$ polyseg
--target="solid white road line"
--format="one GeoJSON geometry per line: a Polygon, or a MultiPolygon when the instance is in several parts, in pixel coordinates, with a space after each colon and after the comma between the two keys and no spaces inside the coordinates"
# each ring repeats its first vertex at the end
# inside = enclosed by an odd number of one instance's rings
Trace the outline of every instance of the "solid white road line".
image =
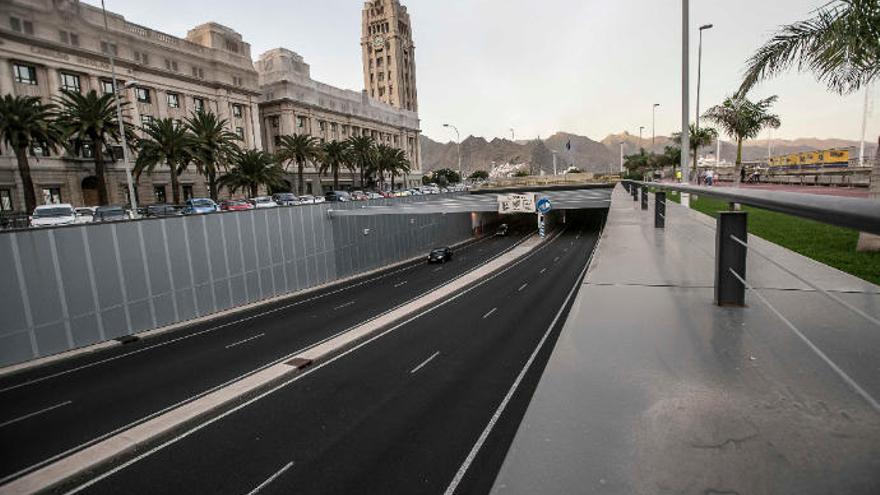
{"type": "Polygon", "coordinates": [[[282,468],[260,484],[248,493],[247,495],[254,495],[256,494],[276,479],[293,466],[293,462],[291,461],[282,468]]]}
{"type": "Polygon", "coordinates": [[[429,363],[432,360],[437,357],[440,353],[440,351],[437,351],[424,361],[410,371],[410,374],[413,374],[429,363]]]}
{"type": "Polygon", "coordinates": [[[394,288],[398,288],[408,283],[406,282],[408,281],[405,281],[398,283],[394,285],[394,288]]]}
{"type": "Polygon", "coordinates": [[[441,270],[442,270],[443,267],[442,266],[437,268],[436,267],[433,271],[433,272],[437,272],[441,270]]]}
{"type": "Polygon", "coordinates": [[[351,301],[347,303],[345,303],[343,304],[335,307],[334,310],[338,310],[352,305],[355,304],[356,301],[351,301]]]}
{"type": "MultiPolygon", "coordinates": [[[[474,445],[445,491],[443,495],[452,495],[464,477],[501,415],[505,409],[539,353],[543,347],[553,329],[558,322],[565,308],[580,286],[585,276],[593,255],[591,254],[583,269],[554,318],[512,385],[474,445]]],[[[594,246],[594,254],[598,246],[594,246]]]]}
{"type": "Polygon", "coordinates": [[[523,285],[519,287],[518,292],[520,292],[526,288],[528,284],[529,283],[524,283],[523,285]]]}
{"type": "Polygon", "coordinates": [[[263,337],[266,333],[262,333],[245,339],[240,341],[235,342],[224,347],[227,349],[231,348],[250,341],[263,337]]]}
{"type": "Polygon", "coordinates": [[[0,423],[0,428],[22,421],[30,418],[50,411],[70,404],[73,402],[69,400],[67,401],[53,405],[35,412],[30,413],[25,415],[2,423],[0,423]]]}
{"type": "Polygon", "coordinates": [[[482,318],[485,319],[492,315],[493,313],[497,311],[497,307],[495,307],[492,309],[484,315],[483,316],[482,318]]]}

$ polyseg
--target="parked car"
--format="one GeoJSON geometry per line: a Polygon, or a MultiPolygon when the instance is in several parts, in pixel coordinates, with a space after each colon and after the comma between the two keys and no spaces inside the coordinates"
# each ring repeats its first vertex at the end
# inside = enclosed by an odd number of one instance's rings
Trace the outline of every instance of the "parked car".
{"type": "Polygon", "coordinates": [[[182,212],[176,205],[162,204],[154,204],[146,207],[145,212],[145,217],[160,217],[177,216],[182,214],[182,212]]]}
{"type": "Polygon", "coordinates": [[[74,209],[77,217],[75,223],[89,223],[93,221],[96,209],[96,207],[78,207],[74,209]]]}
{"type": "Polygon", "coordinates": [[[220,205],[220,209],[223,211],[241,211],[250,210],[254,209],[254,205],[249,202],[245,200],[223,200],[220,205]]]}
{"type": "Polygon", "coordinates": [[[453,255],[452,248],[448,247],[442,247],[436,248],[431,251],[428,256],[428,263],[444,263],[452,260],[453,255]]]}
{"type": "Polygon", "coordinates": [[[371,200],[376,199],[380,199],[384,196],[376,192],[367,192],[367,198],[371,200]]]}
{"type": "Polygon", "coordinates": [[[505,223],[500,225],[496,232],[496,236],[507,236],[509,232],[509,228],[507,224],[505,223]]]}
{"type": "Polygon", "coordinates": [[[186,201],[183,211],[184,214],[200,214],[211,213],[219,211],[219,207],[211,198],[193,198],[186,201]]]}
{"type": "Polygon", "coordinates": [[[43,205],[36,207],[31,217],[30,222],[31,226],[36,227],[56,226],[73,224],[77,222],[77,215],[71,204],[57,204],[43,205]]]}
{"type": "Polygon", "coordinates": [[[359,201],[365,200],[369,199],[368,195],[364,192],[359,190],[357,191],[352,191],[351,196],[352,200],[359,201]]]}
{"type": "Polygon", "coordinates": [[[300,205],[313,204],[317,203],[317,199],[319,199],[312,195],[303,195],[298,197],[300,205]]]}
{"type": "Polygon", "coordinates": [[[352,198],[350,194],[344,191],[329,191],[324,195],[326,202],[343,202],[352,201],[352,198]]]}
{"type": "Polygon", "coordinates": [[[93,221],[96,222],[119,221],[130,219],[130,216],[126,210],[121,206],[111,205],[100,206],[95,209],[93,216],[93,221]]]}
{"type": "Polygon", "coordinates": [[[251,202],[257,209],[278,207],[278,206],[272,197],[266,196],[261,196],[259,197],[251,198],[251,202]]]}
{"type": "Polygon", "coordinates": [[[301,204],[300,199],[292,193],[288,192],[286,193],[277,193],[272,196],[272,198],[278,206],[295,206],[301,204]]]}

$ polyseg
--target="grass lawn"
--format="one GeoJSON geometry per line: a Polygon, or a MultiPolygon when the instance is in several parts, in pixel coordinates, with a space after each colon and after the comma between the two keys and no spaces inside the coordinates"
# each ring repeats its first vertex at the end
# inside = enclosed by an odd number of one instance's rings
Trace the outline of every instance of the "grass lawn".
{"type": "MultiPolygon", "coordinates": [[[[762,209],[743,206],[743,210],[749,212],[748,223],[748,231],[752,234],[850,274],[876,284],[880,285],[880,252],[868,253],[855,251],[859,233],[851,229],[843,228],[762,209]]],[[[714,198],[700,197],[695,201],[692,195],[691,208],[717,218],[717,212],[727,210],[728,203],[714,198]]],[[[668,196],[672,201],[680,202],[678,193],[669,192],[668,196]]]]}

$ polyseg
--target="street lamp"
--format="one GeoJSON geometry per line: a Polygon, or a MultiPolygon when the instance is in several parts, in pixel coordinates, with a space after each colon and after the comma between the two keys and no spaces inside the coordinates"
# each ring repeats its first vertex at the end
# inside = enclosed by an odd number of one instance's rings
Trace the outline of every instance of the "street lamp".
{"type": "MultiPolygon", "coordinates": [[[[689,182],[688,154],[686,150],[689,150],[689,131],[688,124],[689,117],[688,113],[689,101],[689,0],[682,0],[682,61],[681,74],[682,78],[681,119],[681,151],[680,165],[682,173],[682,180],[685,184],[689,182]]],[[[682,193],[681,201],[683,206],[689,206],[689,197],[682,193]]]]}
{"type": "Polygon", "coordinates": [[[655,133],[656,127],[655,129],[656,115],[656,108],[660,106],[660,104],[658,103],[654,103],[652,109],[652,152],[655,145],[655,133]]]}
{"type": "Polygon", "coordinates": [[[620,172],[623,173],[624,169],[624,141],[619,142],[620,148],[620,172]]]}
{"type": "Polygon", "coordinates": [[[455,131],[457,139],[458,157],[458,169],[461,181],[463,179],[461,149],[461,143],[459,130],[453,125],[444,122],[443,127],[451,128],[455,131]]]}
{"type": "Polygon", "coordinates": [[[639,129],[639,151],[641,152],[642,148],[643,150],[642,139],[643,131],[645,127],[644,126],[640,126],[639,129]]]}
{"type": "Polygon", "coordinates": [[[698,69],[696,104],[696,113],[695,128],[699,130],[700,106],[701,73],[702,44],[702,39],[703,31],[712,28],[713,24],[706,24],[699,27],[698,69]]]}
{"type": "MultiPolygon", "coordinates": [[[[129,152],[127,142],[120,101],[112,47],[108,47],[107,54],[110,64],[115,106],[123,152],[123,159],[132,215],[137,215],[137,202],[130,165],[129,152]]],[[[105,30],[109,33],[109,29],[104,0],[101,0],[101,5],[105,30]]]]}
{"type": "Polygon", "coordinates": [[[511,136],[511,140],[514,141],[515,141],[515,132],[513,128],[510,128],[511,136]]]}

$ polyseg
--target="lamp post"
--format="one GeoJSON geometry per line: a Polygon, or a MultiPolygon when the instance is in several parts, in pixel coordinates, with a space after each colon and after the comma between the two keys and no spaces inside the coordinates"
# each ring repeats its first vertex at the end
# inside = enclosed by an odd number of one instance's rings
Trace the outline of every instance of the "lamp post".
{"type": "Polygon", "coordinates": [[[510,128],[511,136],[511,140],[514,141],[515,141],[515,132],[513,128],[510,128]]]}
{"type": "Polygon", "coordinates": [[[442,125],[444,127],[451,128],[455,131],[456,135],[458,154],[458,169],[460,177],[463,179],[462,165],[461,148],[461,143],[459,130],[453,125],[446,123],[442,125]]]}
{"type": "Polygon", "coordinates": [[[622,141],[619,143],[620,147],[620,172],[622,173],[624,170],[624,142],[622,141]]]}
{"type": "Polygon", "coordinates": [[[642,139],[644,138],[642,138],[644,127],[645,126],[640,126],[639,129],[639,151],[641,152],[642,148],[643,150],[642,139]]]}
{"type": "Polygon", "coordinates": [[[656,127],[655,123],[656,121],[656,109],[661,105],[658,103],[654,103],[652,109],[652,152],[655,145],[655,141],[656,127]]]}
{"type": "MultiPolygon", "coordinates": [[[[123,152],[123,159],[129,196],[129,199],[132,215],[137,215],[137,201],[133,181],[130,165],[129,153],[125,131],[120,101],[112,46],[108,46],[107,55],[109,59],[111,70],[111,76],[114,95],[115,106],[123,152]]],[[[105,30],[109,33],[109,29],[104,0],[102,0],[101,5],[105,30]]]]}
{"type": "Polygon", "coordinates": [[[702,44],[702,39],[703,31],[712,28],[714,24],[706,24],[699,27],[698,69],[698,71],[696,101],[696,115],[695,126],[699,130],[700,106],[701,72],[702,44]]]}
{"type": "MultiPolygon", "coordinates": [[[[682,74],[682,90],[681,107],[682,111],[681,126],[681,154],[680,165],[682,173],[682,180],[685,184],[689,182],[688,154],[686,150],[689,150],[689,130],[688,126],[689,114],[688,110],[689,102],[689,0],[682,0],[682,74]]],[[[689,197],[682,193],[681,201],[683,206],[689,206],[689,197]]]]}
{"type": "Polygon", "coordinates": [[[557,174],[557,151],[553,150],[552,151],[553,162],[553,166],[554,176],[558,175],[557,174]]]}
{"type": "MultiPolygon", "coordinates": [[[[866,85],[865,90],[863,113],[862,128],[861,140],[860,144],[859,167],[864,167],[865,142],[867,119],[868,114],[869,96],[869,86],[866,85]]],[[[879,148],[877,152],[880,152],[879,148]]]]}

